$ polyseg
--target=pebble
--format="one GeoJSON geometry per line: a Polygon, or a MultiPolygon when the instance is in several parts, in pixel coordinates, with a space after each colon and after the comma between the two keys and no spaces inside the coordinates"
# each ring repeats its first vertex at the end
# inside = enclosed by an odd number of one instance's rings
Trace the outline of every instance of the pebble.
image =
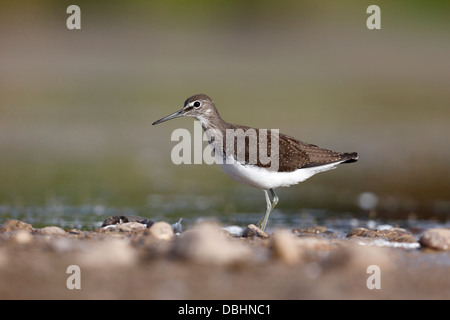
{"type": "Polygon", "coordinates": [[[300,260],[300,254],[298,249],[297,240],[295,236],[291,233],[286,231],[277,231],[270,237],[271,243],[271,247],[274,257],[287,264],[297,264],[300,260]]]}
{"type": "Polygon", "coordinates": [[[146,224],[144,224],[137,222],[127,222],[125,223],[109,225],[97,229],[97,231],[103,233],[116,232],[120,233],[124,232],[131,233],[136,233],[141,232],[147,230],[147,228],[146,224]]]}
{"type": "Polygon", "coordinates": [[[9,219],[11,220],[8,220],[0,226],[0,233],[15,232],[21,230],[23,230],[31,232],[32,230],[32,225],[21,221],[19,220],[9,219]]]}
{"type": "Polygon", "coordinates": [[[410,232],[404,229],[400,228],[394,228],[379,230],[371,230],[364,228],[356,228],[351,230],[347,236],[347,238],[361,237],[366,238],[384,239],[384,240],[396,242],[402,242],[411,243],[416,242],[414,235],[410,232]]]}
{"type": "Polygon", "coordinates": [[[305,237],[309,238],[312,237],[329,239],[333,239],[337,238],[337,236],[335,232],[329,231],[326,227],[322,226],[312,226],[314,227],[302,228],[295,228],[291,231],[299,237],[305,237]]]}
{"type": "Polygon", "coordinates": [[[177,238],[172,248],[172,253],[175,257],[203,264],[224,265],[247,261],[251,255],[251,251],[249,247],[235,240],[227,239],[223,232],[223,230],[216,226],[208,224],[203,224],[193,229],[186,231],[177,238]]]}
{"type": "Polygon", "coordinates": [[[19,230],[15,235],[14,237],[14,241],[19,244],[26,244],[31,242],[33,237],[32,236],[29,231],[23,230],[19,230]]]}
{"type": "Polygon", "coordinates": [[[149,230],[149,234],[158,239],[168,241],[173,239],[174,235],[174,231],[172,227],[169,223],[161,221],[162,222],[156,222],[151,226],[149,230]]]}
{"type": "Polygon", "coordinates": [[[440,250],[445,251],[450,250],[450,229],[440,228],[432,228],[424,231],[419,241],[420,245],[424,247],[429,248],[436,250],[440,250]]]}
{"type": "Polygon", "coordinates": [[[66,235],[66,233],[62,228],[55,226],[49,226],[42,228],[33,230],[33,234],[44,235],[66,235]]]}
{"type": "Polygon", "coordinates": [[[114,215],[116,216],[111,216],[105,219],[101,227],[105,227],[111,225],[122,224],[130,222],[134,222],[146,225],[146,227],[150,227],[153,223],[153,221],[152,221],[147,218],[131,215],[114,215]]]}
{"type": "Polygon", "coordinates": [[[311,233],[315,234],[327,232],[328,230],[326,227],[322,226],[312,226],[314,227],[302,228],[294,228],[293,231],[295,233],[311,233]]]}
{"type": "Polygon", "coordinates": [[[247,238],[257,237],[265,239],[265,238],[269,238],[269,235],[265,232],[263,231],[255,225],[253,224],[251,224],[247,226],[242,235],[242,237],[247,238]]]}

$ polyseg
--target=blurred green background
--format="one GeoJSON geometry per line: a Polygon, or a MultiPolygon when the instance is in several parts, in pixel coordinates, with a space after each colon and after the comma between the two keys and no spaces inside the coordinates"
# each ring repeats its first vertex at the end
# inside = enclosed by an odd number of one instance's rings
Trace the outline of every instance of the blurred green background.
{"type": "Polygon", "coordinates": [[[193,119],[178,119],[153,127],[152,122],[179,109],[188,96],[204,92],[214,99],[223,118],[227,121],[262,128],[273,128],[307,142],[338,151],[357,151],[361,155],[358,162],[312,178],[301,185],[277,190],[280,200],[277,210],[287,216],[316,209],[366,216],[369,210],[358,205],[359,195],[368,191],[378,199],[374,213],[383,218],[411,218],[447,220],[450,214],[450,125],[450,3],[446,1],[199,1],[55,1],[4,2],[0,5],[0,217],[22,217],[34,223],[63,223],[57,218],[66,213],[74,219],[68,225],[84,224],[85,215],[98,222],[109,214],[128,213],[175,220],[179,217],[218,217],[231,224],[241,215],[261,216],[266,202],[261,191],[240,185],[226,176],[217,165],[173,165],[169,155],[176,142],[170,141],[171,132],[178,127],[193,130],[193,119]],[[66,7],[75,3],[81,7],[81,30],[68,30],[66,7]],[[373,3],[381,7],[381,30],[368,30],[366,8],[373,3]]]}

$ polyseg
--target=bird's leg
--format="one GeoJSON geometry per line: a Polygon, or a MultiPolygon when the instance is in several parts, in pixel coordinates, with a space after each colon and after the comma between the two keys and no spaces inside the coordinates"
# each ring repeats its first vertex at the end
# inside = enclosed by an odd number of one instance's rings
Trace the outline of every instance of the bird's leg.
{"type": "MultiPolygon", "coordinates": [[[[271,213],[270,212],[272,205],[269,195],[267,191],[268,190],[263,190],[264,192],[265,197],[266,201],[266,213],[264,217],[258,222],[257,227],[261,229],[261,230],[265,230],[263,228],[263,226],[266,216],[271,213]]],[[[265,225],[264,226],[265,228],[265,225]]]]}
{"type": "Polygon", "coordinates": [[[269,189],[270,192],[272,196],[272,201],[267,191],[268,190],[263,190],[265,195],[266,203],[266,212],[264,218],[258,223],[258,227],[263,231],[264,231],[270,214],[271,212],[278,202],[278,198],[276,194],[274,193],[273,189],[269,189]]]}
{"type": "Polygon", "coordinates": [[[277,204],[279,200],[278,196],[275,193],[273,189],[269,189],[270,192],[272,196],[272,210],[274,209],[277,204]]]}

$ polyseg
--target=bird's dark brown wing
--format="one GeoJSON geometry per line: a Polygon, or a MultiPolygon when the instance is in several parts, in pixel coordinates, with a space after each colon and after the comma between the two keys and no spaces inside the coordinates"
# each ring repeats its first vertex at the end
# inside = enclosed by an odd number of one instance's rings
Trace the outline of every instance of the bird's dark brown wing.
{"type": "Polygon", "coordinates": [[[279,142],[279,151],[280,155],[279,166],[279,172],[289,172],[301,168],[306,168],[325,165],[337,162],[354,162],[358,157],[357,153],[342,153],[318,147],[317,145],[306,143],[289,136],[280,133],[279,142]]]}
{"type": "Polygon", "coordinates": [[[271,130],[267,130],[266,143],[260,141],[260,129],[256,129],[244,126],[235,126],[234,130],[239,129],[243,129],[240,131],[236,131],[233,148],[227,148],[227,139],[225,139],[223,149],[225,155],[233,151],[234,158],[245,164],[255,164],[255,160],[257,166],[266,168],[280,172],[291,172],[301,168],[306,168],[324,165],[337,162],[354,162],[358,157],[356,153],[341,153],[321,148],[315,145],[306,143],[284,134],[278,133],[278,150],[272,150],[271,130]],[[273,159],[278,158],[278,166],[274,168],[273,163],[269,163],[262,161],[263,157],[267,157],[273,159]],[[254,130],[256,138],[252,139],[252,135],[248,134],[249,129],[254,130]],[[243,150],[244,144],[236,142],[240,139],[245,142],[245,150],[243,150]],[[256,151],[257,159],[250,156],[255,153],[250,150],[256,151]],[[261,151],[260,149],[260,143],[264,143],[261,151]],[[240,156],[236,156],[245,154],[245,160],[240,156]],[[256,140],[256,146],[253,144],[256,140]]]}

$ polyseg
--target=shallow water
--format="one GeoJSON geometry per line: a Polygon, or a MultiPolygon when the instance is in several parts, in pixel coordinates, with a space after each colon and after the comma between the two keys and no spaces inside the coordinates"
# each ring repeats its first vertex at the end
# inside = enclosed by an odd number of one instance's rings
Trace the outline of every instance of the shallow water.
{"type": "MultiPolygon", "coordinates": [[[[4,205],[0,205],[0,223],[10,219],[17,219],[32,224],[34,228],[55,225],[67,229],[74,229],[93,230],[101,226],[103,222],[108,216],[117,215],[136,215],[148,218],[154,221],[166,221],[172,224],[177,222],[181,219],[181,223],[184,230],[199,222],[206,221],[216,221],[225,227],[236,226],[243,229],[249,224],[256,224],[264,215],[263,207],[260,212],[218,212],[223,208],[218,206],[214,209],[214,203],[205,202],[205,196],[193,197],[179,197],[178,201],[166,203],[163,196],[153,196],[153,204],[143,207],[115,207],[98,204],[94,205],[71,206],[55,201],[43,206],[17,207],[4,205]]],[[[450,228],[450,221],[446,220],[420,219],[413,218],[407,219],[391,219],[371,217],[368,212],[361,211],[354,213],[347,211],[342,212],[325,209],[310,209],[306,208],[296,211],[275,209],[271,214],[267,228],[268,232],[283,228],[289,229],[298,228],[306,228],[314,226],[324,226],[330,231],[334,232],[337,237],[344,238],[350,230],[360,227],[376,230],[387,229],[393,227],[399,227],[411,230],[418,237],[423,229],[442,227],[450,228]]]]}

